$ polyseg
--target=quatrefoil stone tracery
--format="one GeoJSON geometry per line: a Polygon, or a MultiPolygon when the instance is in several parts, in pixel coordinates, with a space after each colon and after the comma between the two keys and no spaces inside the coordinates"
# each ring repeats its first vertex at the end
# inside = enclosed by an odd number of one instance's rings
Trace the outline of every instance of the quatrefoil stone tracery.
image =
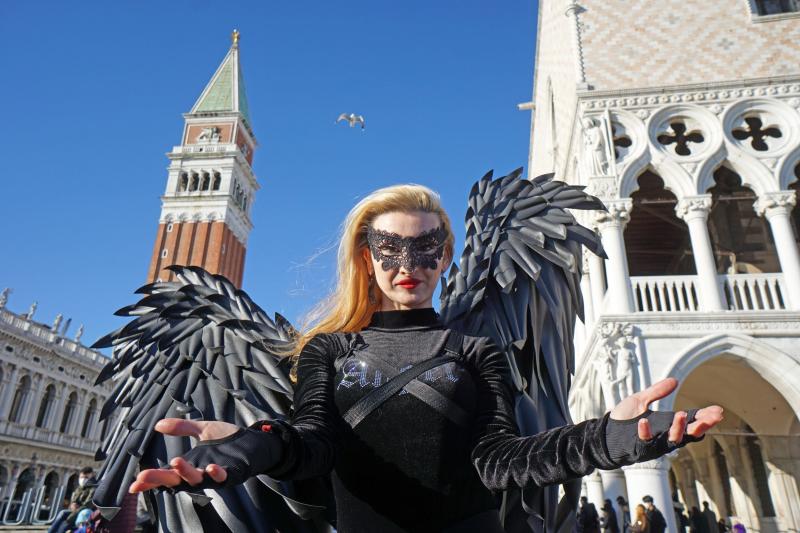
{"type": "Polygon", "coordinates": [[[742,125],[733,128],[731,135],[737,140],[745,144],[749,144],[754,150],[762,152],[768,151],[780,142],[779,140],[783,135],[778,125],[769,120],[765,123],[764,117],[760,116],[747,116],[742,119],[742,125]]]}
{"type": "Polygon", "coordinates": [[[676,118],[669,121],[668,125],[657,137],[658,142],[680,156],[689,156],[693,154],[697,148],[693,145],[699,145],[705,142],[705,138],[701,130],[684,119],[680,118],[676,118]]]}

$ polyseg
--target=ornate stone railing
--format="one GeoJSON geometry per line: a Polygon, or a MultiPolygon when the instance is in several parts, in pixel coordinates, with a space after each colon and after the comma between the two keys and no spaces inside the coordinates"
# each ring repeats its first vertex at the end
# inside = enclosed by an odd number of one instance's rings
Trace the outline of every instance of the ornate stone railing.
{"type": "Polygon", "coordinates": [[[738,311],[783,310],[787,309],[785,294],[787,294],[783,275],[779,273],[771,273],[769,274],[747,274],[725,275],[719,276],[722,294],[728,310],[738,311]]]}
{"type": "MultiPolygon", "coordinates": [[[[719,275],[718,280],[723,301],[723,309],[731,311],[778,311],[787,309],[786,296],[787,292],[783,275],[779,273],[753,274],[719,275]]],[[[681,312],[701,310],[699,292],[703,289],[697,286],[697,277],[693,275],[683,276],[636,276],[630,278],[636,312],[681,312]]]]}
{"type": "Polygon", "coordinates": [[[77,357],[80,362],[81,358],[92,366],[98,368],[106,364],[109,360],[102,353],[88,348],[77,342],[58,335],[50,329],[4,309],[0,309],[0,322],[4,323],[16,330],[22,336],[44,345],[49,345],[55,350],[63,355],[73,358],[77,357]]]}
{"type": "Polygon", "coordinates": [[[241,151],[240,150],[239,146],[235,144],[216,144],[211,143],[207,144],[202,144],[179,146],[174,146],[172,153],[176,154],[199,153],[224,153],[241,151]]]}
{"type": "Polygon", "coordinates": [[[72,434],[66,434],[43,428],[6,421],[0,421],[0,435],[4,435],[51,445],[59,447],[64,447],[83,451],[89,453],[94,453],[100,443],[98,439],[83,437],[72,434]]]}
{"type": "Polygon", "coordinates": [[[697,311],[699,307],[699,300],[696,286],[696,276],[638,276],[630,278],[634,301],[637,312],[668,312],[697,311]]]}

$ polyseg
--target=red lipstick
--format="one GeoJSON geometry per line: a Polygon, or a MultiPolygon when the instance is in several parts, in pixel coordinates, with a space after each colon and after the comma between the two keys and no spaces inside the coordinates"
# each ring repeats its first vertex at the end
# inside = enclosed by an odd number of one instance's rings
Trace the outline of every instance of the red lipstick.
{"type": "Polygon", "coordinates": [[[409,278],[398,281],[396,284],[398,286],[410,290],[414,288],[419,285],[420,281],[413,278],[409,278]]]}

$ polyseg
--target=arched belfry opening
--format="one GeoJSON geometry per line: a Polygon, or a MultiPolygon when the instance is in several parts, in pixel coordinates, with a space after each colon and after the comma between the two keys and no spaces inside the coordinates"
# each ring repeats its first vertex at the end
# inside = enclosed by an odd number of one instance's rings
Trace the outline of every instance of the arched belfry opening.
{"type": "Polygon", "coordinates": [[[751,274],[780,272],[780,264],[767,220],[757,214],[754,207],[757,196],[753,190],[743,185],[741,178],[737,173],[724,165],[714,172],[715,185],[708,190],[712,197],[712,206],[708,221],[708,226],[718,273],[723,274],[751,274]]]}
{"type": "Polygon", "coordinates": [[[688,228],[685,222],[677,216],[675,210],[677,199],[673,193],[666,189],[662,178],[648,169],[638,179],[639,189],[630,195],[633,202],[629,221],[625,229],[624,235],[630,275],[635,276],[691,275],[696,274],[688,228]]]}

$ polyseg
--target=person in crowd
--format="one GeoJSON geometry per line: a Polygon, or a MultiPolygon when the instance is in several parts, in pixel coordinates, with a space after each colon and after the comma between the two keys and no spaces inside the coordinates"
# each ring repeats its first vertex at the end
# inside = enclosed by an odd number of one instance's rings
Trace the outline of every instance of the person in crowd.
{"type": "Polygon", "coordinates": [[[605,499],[602,509],[602,514],[600,518],[600,523],[603,533],[619,533],[620,531],[618,519],[610,499],[605,499]]]}
{"type": "Polygon", "coordinates": [[[702,502],[703,509],[702,513],[706,520],[708,524],[708,528],[709,532],[713,532],[717,525],[717,517],[713,510],[710,508],[708,500],[702,502]]]}
{"type": "Polygon", "coordinates": [[[629,504],[624,497],[620,495],[616,499],[621,517],[622,527],[622,533],[627,533],[629,529],[631,522],[631,518],[629,504]]]}
{"type": "Polygon", "coordinates": [[[688,518],[684,512],[684,507],[681,503],[677,501],[673,501],[676,524],[677,530],[681,533],[685,533],[689,527],[689,522],[688,518]]]}
{"type": "Polygon", "coordinates": [[[635,514],[629,527],[629,531],[632,533],[651,533],[651,530],[645,507],[641,504],[638,504],[635,509],[635,514]]]}
{"type": "Polygon", "coordinates": [[[662,513],[655,505],[652,496],[646,494],[642,500],[646,506],[647,519],[650,529],[650,533],[663,533],[666,531],[667,525],[666,521],[662,513]]]}
{"type": "Polygon", "coordinates": [[[746,529],[744,525],[740,522],[739,521],[735,521],[732,527],[732,532],[735,533],[746,533],[746,529]]]}
{"type": "Polygon", "coordinates": [[[731,530],[730,529],[727,524],[724,518],[721,517],[718,521],[717,524],[717,529],[718,533],[726,533],[731,530]]]}
{"type": "Polygon", "coordinates": [[[587,496],[582,496],[580,499],[580,505],[577,517],[577,528],[580,533],[600,533],[600,525],[599,516],[596,507],[593,503],[589,502],[587,496]]]}
{"type": "Polygon", "coordinates": [[[93,510],[95,508],[92,501],[97,482],[93,468],[88,466],[81,469],[79,473],[78,486],[71,495],[68,509],[61,511],[56,517],[48,530],[48,533],[64,533],[74,530],[77,526],[76,521],[80,512],[85,509],[93,510]]]}
{"type": "Polygon", "coordinates": [[[693,506],[689,513],[690,529],[690,533],[711,533],[708,529],[708,525],[706,520],[704,516],[697,506],[693,506]]]}

